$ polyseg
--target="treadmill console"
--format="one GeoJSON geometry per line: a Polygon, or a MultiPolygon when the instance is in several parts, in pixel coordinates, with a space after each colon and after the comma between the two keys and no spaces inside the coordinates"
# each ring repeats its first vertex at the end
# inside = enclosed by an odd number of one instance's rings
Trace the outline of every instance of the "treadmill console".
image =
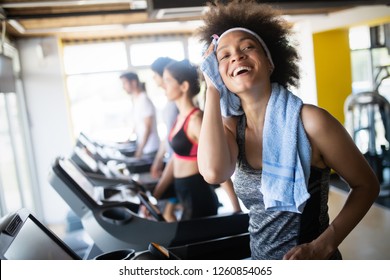
{"type": "Polygon", "coordinates": [[[61,240],[37,219],[26,209],[21,209],[11,213],[0,220],[0,259],[5,260],[77,260],[81,258],[61,240]]]}

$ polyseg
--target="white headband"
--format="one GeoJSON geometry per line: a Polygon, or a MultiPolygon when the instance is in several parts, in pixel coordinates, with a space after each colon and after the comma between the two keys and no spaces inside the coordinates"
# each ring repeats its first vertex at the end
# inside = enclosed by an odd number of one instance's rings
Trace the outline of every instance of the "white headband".
{"type": "Polygon", "coordinates": [[[270,52],[264,41],[263,41],[259,35],[252,31],[246,28],[239,27],[235,27],[227,30],[220,35],[221,36],[213,35],[214,51],[217,48],[218,44],[222,37],[231,32],[236,31],[241,31],[246,32],[254,36],[259,42],[263,48],[265,52],[267,57],[269,60],[272,67],[272,71],[275,68],[270,52]]]}

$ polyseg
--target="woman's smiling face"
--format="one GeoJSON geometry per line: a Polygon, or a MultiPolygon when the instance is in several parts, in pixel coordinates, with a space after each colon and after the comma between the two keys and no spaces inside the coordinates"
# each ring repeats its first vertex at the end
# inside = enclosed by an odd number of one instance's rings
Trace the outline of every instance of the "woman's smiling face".
{"type": "Polygon", "coordinates": [[[255,37],[248,33],[243,31],[233,31],[224,35],[219,42],[216,51],[216,55],[219,65],[219,71],[224,82],[230,91],[237,93],[251,89],[254,86],[265,78],[269,80],[271,65],[261,45],[255,37]]]}

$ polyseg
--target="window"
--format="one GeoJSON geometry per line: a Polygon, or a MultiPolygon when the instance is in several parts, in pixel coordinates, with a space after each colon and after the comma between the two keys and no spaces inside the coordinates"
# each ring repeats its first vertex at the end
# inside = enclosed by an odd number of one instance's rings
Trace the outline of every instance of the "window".
{"type": "Polygon", "coordinates": [[[1,154],[0,161],[0,190],[1,198],[0,213],[3,215],[8,212],[16,210],[22,207],[26,207],[30,209],[35,209],[32,191],[32,182],[30,174],[29,161],[25,136],[21,122],[20,105],[16,93],[4,93],[0,92],[0,150],[1,154]]]}
{"type": "MultiPolygon", "coordinates": [[[[63,55],[71,117],[73,125],[73,133],[76,138],[81,132],[98,141],[124,141],[128,139],[132,123],[130,111],[131,105],[131,98],[122,88],[122,84],[119,78],[120,74],[128,69],[137,73],[141,82],[145,83],[147,93],[156,107],[159,134],[163,139],[167,132],[161,118],[161,111],[167,101],[166,97],[162,89],[158,88],[153,79],[153,74],[149,66],[157,57],[166,56],[179,60],[186,58],[186,53],[194,53],[200,49],[196,42],[183,36],[165,37],[152,38],[126,39],[122,41],[108,42],[90,42],[75,44],[64,44],[63,55]],[[186,50],[188,45],[190,52],[186,50]]],[[[191,55],[191,59],[200,60],[196,55],[191,55]]]]}
{"type": "MultiPolygon", "coordinates": [[[[383,26],[376,26],[372,27],[366,26],[360,26],[349,29],[349,40],[351,52],[353,88],[353,93],[373,90],[380,84],[382,79],[386,73],[383,68],[385,66],[390,65],[390,60],[389,49],[386,48],[384,44],[384,30],[383,26]]],[[[386,96],[390,101],[389,86],[388,79],[383,81],[380,87],[380,93],[386,96]]]]}
{"type": "Polygon", "coordinates": [[[373,89],[373,82],[372,65],[371,54],[370,50],[366,49],[356,50],[351,52],[352,74],[352,89],[353,93],[363,92],[365,91],[369,91],[373,89]]]}
{"type": "Polygon", "coordinates": [[[193,63],[198,65],[202,62],[203,47],[198,41],[198,40],[192,37],[188,39],[188,46],[189,60],[193,63]]]}
{"type": "Polygon", "coordinates": [[[374,79],[378,88],[379,93],[386,97],[390,103],[390,75],[389,77],[390,71],[390,56],[389,54],[390,50],[383,48],[376,48],[372,50],[372,57],[374,68],[374,79]]]}
{"type": "Polygon", "coordinates": [[[0,215],[2,216],[9,212],[24,207],[39,213],[41,211],[37,197],[37,191],[35,191],[37,186],[36,175],[34,171],[31,144],[27,127],[27,119],[23,109],[25,106],[21,84],[17,74],[20,69],[18,62],[18,53],[13,47],[5,43],[4,46],[4,55],[0,55],[0,150],[0,215]]]}
{"type": "MultiPolygon", "coordinates": [[[[385,46],[384,30],[383,26],[377,26],[373,27],[365,26],[350,28],[349,36],[351,53],[353,88],[353,93],[369,92],[375,94],[378,87],[378,93],[382,95],[390,102],[390,78],[388,77],[390,69],[390,59],[389,50],[385,46]]],[[[383,112],[380,111],[379,106],[371,105],[356,107],[350,114],[350,119],[346,126],[348,127],[350,132],[354,138],[355,142],[362,153],[370,152],[371,153],[382,154],[382,146],[388,149],[389,145],[388,139],[386,139],[386,123],[383,118],[388,120],[388,116],[384,116],[383,112]]]]}
{"type": "Polygon", "coordinates": [[[170,41],[168,42],[162,42],[146,43],[132,44],[130,47],[130,58],[132,66],[148,66],[152,64],[154,60],[161,56],[165,56],[170,57],[177,60],[181,60],[185,58],[184,51],[184,47],[182,41],[170,41]]]}
{"type": "Polygon", "coordinates": [[[111,42],[109,43],[100,43],[76,45],[69,45],[64,48],[64,65],[66,74],[70,75],[73,74],[87,73],[102,72],[124,70],[128,68],[125,45],[123,42],[111,42]]]}
{"type": "Polygon", "coordinates": [[[370,31],[368,26],[358,26],[350,29],[349,34],[349,40],[351,52],[352,72],[352,80],[353,78],[352,89],[353,93],[355,93],[372,90],[373,86],[372,66],[372,62],[370,48],[370,31]]]}
{"type": "Polygon", "coordinates": [[[96,139],[111,141],[120,141],[128,139],[129,135],[129,130],[131,126],[131,121],[129,117],[129,109],[131,105],[131,99],[123,92],[119,78],[121,72],[117,72],[88,74],[72,75],[67,78],[67,84],[69,95],[71,119],[72,119],[74,135],[78,136],[81,131],[87,135],[96,139]]]}
{"type": "Polygon", "coordinates": [[[371,47],[370,42],[370,30],[368,26],[358,26],[360,27],[355,27],[350,29],[349,31],[349,35],[350,49],[353,50],[363,49],[367,49],[371,47]]]}

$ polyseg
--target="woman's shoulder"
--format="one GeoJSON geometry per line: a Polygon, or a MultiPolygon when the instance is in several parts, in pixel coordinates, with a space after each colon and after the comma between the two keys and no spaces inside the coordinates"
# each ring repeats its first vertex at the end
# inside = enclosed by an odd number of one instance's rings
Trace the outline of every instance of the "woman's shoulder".
{"type": "Polygon", "coordinates": [[[203,112],[200,108],[196,107],[197,108],[194,108],[190,116],[189,117],[188,121],[192,123],[201,123],[203,118],[203,112]]]}
{"type": "Polygon", "coordinates": [[[198,108],[197,107],[198,110],[193,111],[189,117],[188,118],[188,122],[187,129],[186,131],[188,136],[194,140],[198,141],[197,140],[199,136],[200,131],[203,117],[203,111],[198,108]]]}
{"type": "Polygon", "coordinates": [[[332,127],[334,125],[338,122],[327,110],[311,104],[303,104],[301,111],[301,118],[305,129],[308,133],[312,132],[315,133],[321,130],[332,127]]]}
{"type": "Polygon", "coordinates": [[[345,133],[342,133],[342,126],[329,112],[322,108],[312,105],[307,104],[303,106],[301,112],[301,117],[304,128],[307,135],[311,144],[312,152],[312,166],[315,166],[319,168],[325,168],[327,165],[324,160],[324,153],[332,149],[336,144],[336,142],[340,142],[344,141],[344,137],[345,133]]]}
{"type": "Polygon", "coordinates": [[[191,112],[190,115],[191,113],[190,117],[195,117],[193,118],[201,117],[203,116],[203,112],[202,109],[201,109],[198,107],[194,107],[191,112]]]}

